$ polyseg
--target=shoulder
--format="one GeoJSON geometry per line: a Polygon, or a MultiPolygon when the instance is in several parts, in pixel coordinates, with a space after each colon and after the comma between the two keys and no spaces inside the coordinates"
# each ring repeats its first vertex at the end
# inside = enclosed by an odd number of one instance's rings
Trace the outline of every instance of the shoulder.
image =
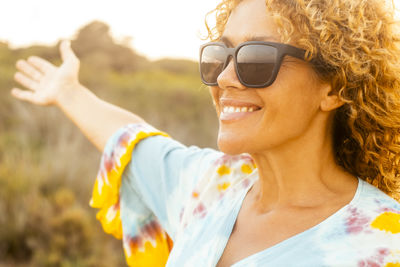
{"type": "Polygon", "coordinates": [[[389,235],[392,234],[399,234],[399,242],[400,240],[400,203],[395,200],[374,186],[361,179],[360,180],[359,190],[358,188],[355,199],[347,206],[346,213],[346,229],[349,234],[357,234],[359,231],[367,234],[377,233],[381,234],[384,233],[389,235]]]}
{"type": "Polygon", "coordinates": [[[392,212],[400,214],[400,203],[379,189],[365,181],[359,180],[363,188],[360,193],[360,199],[359,204],[360,208],[368,211],[373,214],[379,215],[385,212],[392,212]]]}
{"type": "Polygon", "coordinates": [[[377,250],[395,253],[395,249],[398,257],[400,257],[400,251],[397,251],[400,247],[400,203],[395,200],[374,186],[360,179],[360,187],[358,199],[348,206],[345,218],[345,228],[349,238],[358,243],[356,247],[359,251],[372,253],[377,250]],[[363,239],[366,244],[363,244],[363,239]]]}
{"type": "Polygon", "coordinates": [[[324,258],[328,266],[333,266],[332,263],[342,266],[390,266],[385,264],[395,263],[400,262],[400,203],[393,199],[377,188],[364,181],[359,179],[360,183],[355,196],[353,200],[340,211],[339,220],[335,220],[321,228],[321,241],[319,244],[324,253],[324,258]]]}
{"type": "Polygon", "coordinates": [[[360,209],[364,211],[367,214],[369,214],[370,220],[370,228],[376,231],[384,232],[388,234],[396,235],[398,239],[400,249],[400,203],[383,192],[374,186],[368,183],[363,181],[364,191],[363,189],[364,196],[362,196],[360,203],[360,209]]]}

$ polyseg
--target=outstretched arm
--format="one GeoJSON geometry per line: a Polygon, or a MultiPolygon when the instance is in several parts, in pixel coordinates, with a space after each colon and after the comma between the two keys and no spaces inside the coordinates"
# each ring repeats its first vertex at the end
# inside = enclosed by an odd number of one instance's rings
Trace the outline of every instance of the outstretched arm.
{"type": "Polygon", "coordinates": [[[16,65],[19,71],[15,74],[14,79],[29,90],[22,90],[18,88],[13,88],[11,94],[18,99],[30,102],[34,104],[44,106],[55,105],[59,107],[66,115],[100,151],[103,151],[105,145],[109,137],[119,128],[129,123],[144,122],[142,118],[128,111],[104,101],[99,98],[89,90],[80,84],[78,80],[78,75],[80,62],[72,50],[68,41],[63,41],[60,46],[61,55],[63,62],[61,66],[57,67],[44,59],[34,56],[28,58],[28,60],[19,60],[16,65]]]}

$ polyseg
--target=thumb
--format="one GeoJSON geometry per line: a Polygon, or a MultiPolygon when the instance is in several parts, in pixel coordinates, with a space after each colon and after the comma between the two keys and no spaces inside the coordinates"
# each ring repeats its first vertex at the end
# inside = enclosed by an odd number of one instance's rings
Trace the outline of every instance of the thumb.
{"type": "Polygon", "coordinates": [[[71,42],[68,40],[63,40],[60,45],[60,49],[61,57],[63,61],[63,62],[70,61],[77,61],[77,58],[73,51],[71,47],[71,42]]]}

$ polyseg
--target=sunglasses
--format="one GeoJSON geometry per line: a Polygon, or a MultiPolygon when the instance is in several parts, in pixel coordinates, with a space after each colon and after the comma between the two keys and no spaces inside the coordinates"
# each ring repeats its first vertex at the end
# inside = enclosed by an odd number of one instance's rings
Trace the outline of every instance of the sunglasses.
{"type": "Polygon", "coordinates": [[[229,58],[233,57],[234,64],[237,76],[242,84],[247,87],[256,88],[266,87],[272,84],[275,80],[279,71],[282,61],[285,55],[292,56],[299,59],[305,60],[305,50],[286,44],[272,42],[254,41],[250,41],[239,44],[236,48],[228,48],[223,42],[212,42],[204,44],[200,47],[200,71],[202,82],[207,85],[212,86],[218,86],[217,79],[229,62],[229,58]]]}

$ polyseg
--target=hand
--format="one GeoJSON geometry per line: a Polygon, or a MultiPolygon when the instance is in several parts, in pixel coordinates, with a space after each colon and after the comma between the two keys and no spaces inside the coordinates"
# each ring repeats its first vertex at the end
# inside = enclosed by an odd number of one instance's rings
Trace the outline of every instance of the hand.
{"type": "Polygon", "coordinates": [[[18,60],[16,66],[19,71],[15,74],[14,79],[29,90],[22,90],[18,88],[13,88],[11,94],[18,99],[30,102],[34,104],[44,106],[57,104],[60,97],[64,96],[79,85],[78,77],[79,67],[79,60],[75,55],[71,48],[69,41],[63,41],[60,45],[60,51],[63,62],[61,66],[57,67],[44,59],[34,56],[29,57],[27,60],[18,60]]]}

